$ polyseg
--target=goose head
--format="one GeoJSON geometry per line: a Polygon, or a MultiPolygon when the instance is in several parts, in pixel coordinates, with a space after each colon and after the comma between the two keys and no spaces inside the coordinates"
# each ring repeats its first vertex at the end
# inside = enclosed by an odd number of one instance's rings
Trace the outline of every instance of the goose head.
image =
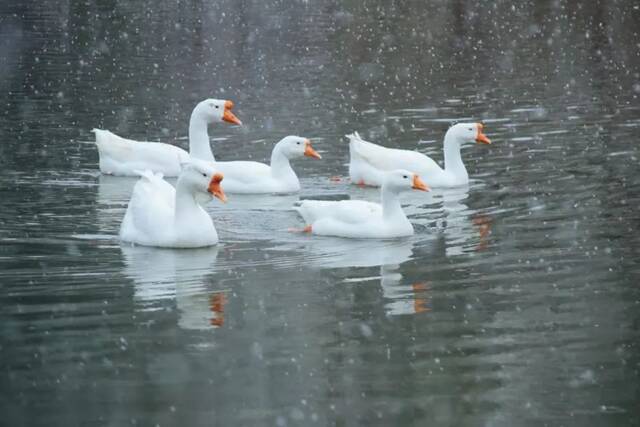
{"type": "Polygon", "coordinates": [[[277,143],[276,146],[280,152],[290,159],[306,156],[318,159],[321,159],[321,155],[314,150],[309,139],[304,138],[297,136],[287,136],[277,143]]]}
{"type": "Polygon", "coordinates": [[[228,100],[210,99],[206,99],[197,104],[192,113],[192,118],[197,118],[209,124],[211,123],[226,122],[238,125],[242,124],[240,120],[233,114],[232,110],[234,105],[232,101],[228,100]]]}
{"type": "Polygon", "coordinates": [[[410,190],[430,191],[430,189],[417,174],[404,170],[399,169],[387,173],[383,185],[383,187],[387,188],[395,192],[400,192],[410,190]]]}
{"type": "Polygon", "coordinates": [[[223,174],[219,172],[207,162],[192,158],[190,162],[183,164],[181,173],[179,179],[180,184],[187,188],[195,194],[207,194],[215,197],[219,199],[224,203],[227,199],[225,194],[220,184],[223,179],[223,174]]]}
{"type": "Polygon", "coordinates": [[[484,125],[481,123],[457,123],[449,128],[445,136],[445,140],[450,140],[454,141],[461,146],[471,143],[476,143],[491,144],[490,139],[483,133],[484,125]]]}

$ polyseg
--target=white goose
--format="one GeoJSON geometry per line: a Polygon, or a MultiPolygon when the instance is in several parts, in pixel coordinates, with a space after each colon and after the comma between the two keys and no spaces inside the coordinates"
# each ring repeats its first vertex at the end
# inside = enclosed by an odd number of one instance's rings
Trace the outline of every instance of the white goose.
{"type": "Polygon", "coordinates": [[[399,193],[406,190],[413,189],[428,191],[429,187],[415,174],[402,169],[384,173],[381,191],[381,204],[357,200],[328,201],[303,200],[294,208],[303,218],[308,225],[302,230],[313,234],[355,238],[391,238],[412,235],[414,231],[401,206],[399,198],[399,193]]]}
{"type": "Polygon", "coordinates": [[[122,138],[107,130],[93,129],[99,153],[99,163],[100,169],[103,174],[126,176],[134,176],[139,174],[135,171],[148,170],[170,177],[179,176],[181,169],[181,164],[188,162],[191,156],[197,159],[213,161],[214,157],[211,151],[207,129],[208,123],[227,122],[240,125],[240,121],[231,111],[233,103],[227,100],[208,99],[198,103],[191,114],[189,126],[189,153],[179,147],[165,143],[136,141],[122,138]]]}
{"type": "Polygon", "coordinates": [[[483,132],[483,123],[458,123],[447,130],[444,140],[444,169],[428,156],[414,151],[388,148],[362,140],[357,132],[347,136],[350,141],[350,156],[349,173],[352,182],[359,185],[379,186],[383,183],[384,172],[396,169],[405,169],[414,171],[422,177],[433,187],[452,187],[467,184],[469,180],[467,172],[462,160],[460,150],[464,144],[475,142],[487,144],[492,143],[483,132]]]}
{"type": "Polygon", "coordinates": [[[140,172],[141,178],[136,184],[120,229],[120,238],[125,241],[147,246],[186,248],[210,246],[218,243],[218,236],[211,218],[197,202],[197,196],[204,194],[213,195],[224,202],[227,198],[220,186],[223,176],[212,167],[211,163],[193,159],[188,164],[184,164],[175,188],[163,179],[161,174],[155,174],[150,171],[140,172]]]}
{"type": "Polygon", "coordinates": [[[298,178],[290,164],[290,160],[304,156],[321,159],[320,155],[312,148],[311,143],[308,139],[295,136],[287,136],[275,145],[272,152],[270,165],[252,161],[235,161],[215,162],[215,168],[224,174],[225,178],[223,185],[225,191],[231,193],[257,194],[262,193],[288,193],[300,191],[300,184],[298,178]]]}

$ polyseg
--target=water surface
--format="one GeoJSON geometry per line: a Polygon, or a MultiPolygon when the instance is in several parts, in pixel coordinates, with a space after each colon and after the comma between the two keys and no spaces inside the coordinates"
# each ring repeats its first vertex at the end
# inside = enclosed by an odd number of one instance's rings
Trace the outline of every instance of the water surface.
{"type": "Polygon", "coordinates": [[[439,425],[629,425],[639,422],[640,254],[639,96],[638,13],[635,2],[581,4],[569,1],[487,5],[481,2],[300,2],[142,2],[66,0],[0,6],[0,112],[0,238],[1,410],[5,425],[439,425]],[[208,203],[222,242],[215,248],[183,251],[120,245],[116,236],[135,179],[100,176],[90,129],[102,126],[127,137],[172,142],[186,148],[186,126],[192,106],[205,97],[233,98],[244,127],[216,126],[209,131],[217,158],[266,160],[275,141],[290,133],[310,137],[324,160],[301,159],[294,163],[304,188],[298,196],[229,196],[229,204],[208,203]],[[442,161],[442,135],[453,120],[484,120],[492,145],[466,148],[463,155],[472,180],[468,187],[405,195],[402,200],[417,232],[412,238],[373,242],[308,236],[287,231],[303,224],[290,207],[298,198],[378,198],[377,190],[356,188],[347,183],[348,148],[344,134],[356,130],[373,142],[421,151],[442,161]]]}

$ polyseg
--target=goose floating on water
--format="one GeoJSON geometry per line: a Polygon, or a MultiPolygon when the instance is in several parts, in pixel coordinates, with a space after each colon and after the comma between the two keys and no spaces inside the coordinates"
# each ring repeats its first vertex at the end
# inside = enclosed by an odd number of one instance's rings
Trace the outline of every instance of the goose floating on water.
{"type": "Polygon", "coordinates": [[[300,184],[297,176],[290,164],[290,160],[304,156],[321,159],[320,155],[313,148],[309,139],[296,136],[287,136],[275,145],[272,152],[270,165],[252,161],[235,161],[215,162],[215,168],[224,174],[225,178],[223,187],[226,192],[251,194],[266,193],[288,193],[300,191],[300,184]]]}
{"type": "Polygon", "coordinates": [[[413,227],[407,218],[400,204],[399,193],[412,189],[428,191],[429,187],[424,183],[418,175],[405,170],[397,170],[382,173],[381,204],[358,200],[326,201],[303,200],[294,208],[303,218],[307,225],[304,231],[319,235],[335,236],[353,238],[392,238],[412,235],[414,231],[413,227]]]}
{"type": "Polygon", "coordinates": [[[191,114],[189,126],[189,152],[170,144],[154,142],[142,142],[123,138],[107,130],[94,129],[99,155],[99,163],[100,171],[104,174],[123,176],[134,176],[138,175],[137,171],[149,170],[155,173],[160,173],[167,177],[177,177],[181,171],[181,164],[188,163],[191,157],[207,161],[215,161],[211,150],[207,128],[208,124],[226,122],[241,126],[241,121],[232,113],[233,104],[230,100],[207,99],[197,104],[191,114]]]}
{"type": "Polygon", "coordinates": [[[467,184],[469,180],[467,171],[462,160],[460,150],[466,144],[476,142],[490,145],[490,140],[483,132],[484,125],[480,123],[458,123],[449,128],[445,135],[444,142],[444,169],[429,157],[416,151],[388,148],[362,140],[357,132],[348,135],[350,152],[349,172],[352,183],[373,186],[381,186],[384,178],[384,172],[396,169],[404,169],[412,171],[418,174],[432,187],[453,187],[467,184]]]}
{"type": "Polygon", "coordinates": [[[155,174],[150,171],[139,172],[141,178],[134,187],[119,233],[121,240],[147,246],[182,248],[190,248],[210,246],[218,243],[218,236],[211,217],[198,203],[199,195],[215,196],[225,203],[226,197],[220,185],[223,175],[214,169],[211,163],[193,159],[183,166],[175,188],[162,178],[162,174],[155,174]]]}

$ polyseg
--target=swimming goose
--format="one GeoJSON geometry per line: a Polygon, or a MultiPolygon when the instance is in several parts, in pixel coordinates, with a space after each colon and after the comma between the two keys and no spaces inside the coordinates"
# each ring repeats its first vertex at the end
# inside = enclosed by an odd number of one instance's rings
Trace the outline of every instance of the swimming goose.
{"type": "Polygon", "coordinates": [[[319,235],[324,235],[354,238],[391,238],[412,235],[414,231],[401,206],[398,193],[411,189],[428,191],[429,187],[422,181],[418,175],[405,170],[396,170],[382,173],[383,178],[381,190],[381,204],[358,200],[326,201],[303,200],[294,208],[303,218],[307,225],[304,231],[319,235]]]}
{"type": "Polygon", "coordinates": [[[444,142],[444,169],[428,156],[414,151],[388,148],[362,140],[357,132],[346,136],[350,142],[350,156],[349,173],[352,182],[359,185],[381,186],[384,176],[383,172],[400,168],[413,171],[421,176],[432,187],[452,187],[467,184],[469,180],[467,171],[463,163],[460,151],[463,145],[474,142],[490,144],[490,140],[483,132],[483,123],[459,123],[449,128],[445,135],[444,142]]]}
{"type": "Polygon", "coordinates": [[[150,171],[139,172],[141,178],[135,185],[126,213],[122,222],[119,235],[122,240],[147,246],[182,248],[191,248],[215,245],[218,241],[218,236],[211,217],[197,202],[197,196],[205,194],[216,197],[225,202],[227,198],[220,186],[223,176],[212,167],[211,163],[193,159],[188,164],[184,164],[175,188],[162,178],[161,174],[155,174],[150,171]]]}
{"type": "Polygon", "coordinates": [[[291,159],[307,156],[312,158],[321,159],[320,155],[313,149],[308,139],[296,136],[287,136],[275,145],[272,152],[270,165],[252,161],[235,161],[215,162],[214,167],[225,175],[225,179],[222,185],[226,192],[251,194],[264,193],[289,193],[301,190],[298,178],[290,164],[291,159]]]}
{"type": "Polygon", "coordinates": [[[226,122],[241,125],[240,120],[232,113],[233,103],[227,100],[208,99],[198,103],[191,114],[189,126],[189,153],[181,148],[165,143],[136,141],[120,137],[107,130],[94,129],[99,155],[99,163],[100,171],[104,174],[127,176],[136,176],[138,171],[149,170],[156,173],[161,173],[167,177],[174,177],[180,174],[182,164],[189,162],[190,157],[208,161],[214,160],[209,141],[207,126],[212,123],[226,122]]]}

